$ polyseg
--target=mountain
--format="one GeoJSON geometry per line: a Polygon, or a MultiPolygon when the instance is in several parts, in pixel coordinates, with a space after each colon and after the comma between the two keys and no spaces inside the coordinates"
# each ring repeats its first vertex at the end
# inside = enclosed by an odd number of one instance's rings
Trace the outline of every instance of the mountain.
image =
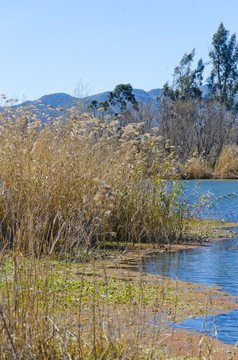
{"type": "MultiPolygon", "coordinates": [[[[46,108],[50,105],[55,109],[60,108],[69,108],[75,105],[80,103],[84,105],[90,104],[92,100],[97,100],[95,101],[102,102],[108,99],[109,90],[108,92],[104,92],[89,96],[80,99],[64,93],[56,93],[43,96],[37,100],[31,101],[27,101],[23,103],[16,105],[18,107],[22,106],[27,107],[32,105],[38,107],[40,103],[46,108]]],[[[155,101],[160,94],[162,89],[154,89],[147,92],[141,89],[133,89],[133,93],[137,101],[147,101],[145,102],[155,101]]]]}
{"type": "Polygon", "coordinates": [[[155,89],[151,90],[147,93],[151,96],[149,97],[153,97],[153,99],[157,99],[157,96],[158,98],[161,94],[162,89],[155,89]]]}
{"type": "Polygon", "coordinates": [[[17,107],[24,106],[22,107],[37,106],[38,108],[39,104],[45,105],[43,106],[47,108],[50,104],[54,108],[68,108],[74,106],[74,104],[79,102],[79,99],[77,98],[64,93],[53,93],[55,94],[45,95],[43,96],[37,100],[31,101],[27,101],[23,103],[17,105],[17,107]]]}
{"type": "MultiPolygon", "coordinates": [[[[91,103],[92,100],[96,100],[98,103],[103,102],[108,99],[109,91],[104,92],[85,97],[81,98],[74,97],[65,93],[56,93],[43,96],[37,100],[31,101],[27,101],[23,103],[13,106],[13,108],[16,107],[25,106],[23,107],[35,106],[45,113],[49,112],[48,106],[51,105],[54,109],[61,108],[65,109],[70,108],[75,105],[81,104],[83,109],[87,110],[87,105],[91,103]],[[43,107],[40,108],[39,104],[45,105],[43,110],[43,107]]],[[[149,91],[146,91],[142,89],[133,89],[133,93],[135,97],[138,102],[142,101],[145,102],[155,102],[157,98],[161,95],[162,89],[153,89],[149,91]]],[[[203,85],[201,88],[204,98],[208,94],[208,89],[207,85],[203,85]]]]}

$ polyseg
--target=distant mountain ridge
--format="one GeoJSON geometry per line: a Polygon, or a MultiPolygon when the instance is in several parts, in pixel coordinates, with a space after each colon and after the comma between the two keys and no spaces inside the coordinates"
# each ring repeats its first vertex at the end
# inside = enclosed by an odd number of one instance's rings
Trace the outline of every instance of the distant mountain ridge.
{"type": "MultiPolygon", "coordinates": [[[[43,96],[38,99],[39,100],[27,101],[17,105],[17,107],[24,106],[30,106],[32,105],[39,106],[40,103],[46,107],[50,105],[54,108],[69,108],[79,103],[86,104],[90,104],[92,100],[97,100],[95,101],[102,102],[108,99],[109,91],[104,92],[93,95],[87,96],[88,97],[79,98],[69,95],[65,93],[55,93],[43,96]]],[[[157,97],[161,94],[162,89],[154,89],[147,92],[141,89],[133,89],[133,93],[137,101],[147,101],[145,102],[155,101],[157,97]]]]}

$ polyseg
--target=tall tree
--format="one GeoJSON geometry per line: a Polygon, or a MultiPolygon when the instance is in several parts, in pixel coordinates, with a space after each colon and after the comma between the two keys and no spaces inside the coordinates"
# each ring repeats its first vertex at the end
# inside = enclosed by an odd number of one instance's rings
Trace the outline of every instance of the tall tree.
{"type": "Polygon", "coordinates": [[[187,54],[186,52],[180,62],[179,66],[175,67],[174,72],[173,78],[173,82],[172,86],[169,86],[168,82],[164,85],[162,94],[169,97],[173,100],[178,100],[176,99],[184,100],[196,97],[201,97],[202,93],[199,87],[202,85],[204,66],[202,59],[199,60],[198,64],[196,69],[192,70],[192,63],[194,59],[195,53],[195,49],[193,49],[191,53],[187,54]]]}
{"type": "Polygon", "coordinates": [[[129,103],[133,105],[136,109],[137,105],[137,102],[133,93],[132,94],[133,89],[131,85],[129,84],[120,84],[115,87],[114,91],[110,92],[109,93],[108,98],[108,102],[110,106],[112,112],[116,115],[121,114],[125,112],[127,108],[129,103]]]}
{"type": "Polygon", "coordinates": [[[229,39],[229,31],[227,31],[222,22],[217,31],[213,36],[212,46],[213,46],[212,50],[208,53],[211,60],[212,66],[210,77],[208,79],[208,84],[210,96],[216,99],[221,103],[226,105],[227,109],[233,109],[236,107],[235,102],[235,96],[238,91],[238,71],[237,67],[238,61],[238,45],[236,41],[236,36],[234,33],[229,39]]]}

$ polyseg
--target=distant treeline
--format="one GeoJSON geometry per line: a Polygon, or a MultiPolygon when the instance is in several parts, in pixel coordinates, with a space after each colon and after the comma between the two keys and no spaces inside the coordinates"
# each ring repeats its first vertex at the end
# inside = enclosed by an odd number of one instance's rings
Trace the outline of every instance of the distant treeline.
{"type": "Polygon", "coordinates": [[[152,127],[158,127],[160,134],[164,139],[164,145],[169,144],[176,147],[177,160],[177,166],[183,177],[190,177],[199,176],[190,169],[192,164],[197,163],[195,167],[203,169],[201,177],[210,177],[215,168],[219,167],[218,160],[223,151],[227,154],[227,147],[232,148],[233,170],[228,167],[222,176],[231,177],[236,177],[238,158],[234,159],[237,153],[235,146],[238,144],[238,123],[237,119],[238,107],[237,97],[238,87],[238,46],[235,33],[230,37],[222,22],[217,31],[213,36],[211,49],[209,53],[211,72],[204,85],[203,78],[205,65],[201,58],[196,67],[192,67],[195,54],[195,48],[189,54],[185,53],[178,66],[175,67],[172,84],[166,83],[160,95],[155,102],[138,102],[133,94],[133,90],[131,84],[123,84],[117,85],[114,91],[110,92],[107,100],[103,102],[92,101],[88,107],[89,111],[95,115],[100,111],[103,116],[108,114],[120,117],[121,126],[134,122],[144,122],[144,130],[149,132],[152,127]]]}

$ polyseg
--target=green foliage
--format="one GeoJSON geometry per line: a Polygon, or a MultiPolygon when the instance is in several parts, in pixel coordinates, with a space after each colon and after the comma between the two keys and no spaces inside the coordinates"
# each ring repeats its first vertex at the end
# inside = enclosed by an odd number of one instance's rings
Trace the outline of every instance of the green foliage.
{"type": "Polygon", "coordinates": [[[99,104],[97,100],[92,100],[90,104],[88,106],[88,111],[92,113],[93,113],[94,117],[95,116],[97,108],[99,107],[99,104]]]}
{"type": "Polygon", "coordinates": [[[213,40],[212,43],[213,47],[209,54],[211,60],[212,66],[212,70],[210,76],[208,80],[208,84],[210,92],[210,96],[216,99],[221,103],[226,105],[227,109],[233,109],[236,107],[234,98],[238,91],[238,72],[237,68],[238,58],[238,45],[236,41],[236,36],[234,33],[229,39],[229,31],[227,31],[222,22],[217,31],[213,36],[213,40]]]}
{"type": "Polygon", "coordinates": [[[132,104],[136,109],[137,105],[137,102],[133,93],[132,94],[133,89],[131,85],[129,84],[120,84],[115,87],[114,91],[110,92],[109,91],[108,101],[111,111],[116,115],[121,114],[125,112],[128,106],[128,103],[132,104]]]}
{"type": "Polygon", "coordinates": [[[101,102],[99,103],[99,107],[102,107],[106,113],[108,111],[110,106],[107,100],[103,101],[105,102],[101,102]]]}
{"type": "Polygon", "coordinates": [[[104,111],[107,112],[109,108],[109,104],[107,100],[106,100],[103,102],[99,102],[96,100],[92,100],[90,104],[88,106],[88,111],[94,115],[95,116],[97,115],[97,111],[102,108],[103,108],[104,111]]]}
{"type": "Polygon", "coordinates": [[[181,100],[185,100],[196,97],[201,97],[202,93],[199,87],[202,83],[203,77],[204,65],[202,59],[199,60],[198,64],[196,69],[192,70],[191,66],[195,55],[195,49],[193,49],[191,53],[187,54],[186,52],[180,62],[180,65],[174,69],[174,77],[173,84],[170,88],[168,81],[164,86],[162,94],[174,100],[180,99],[181,100]]]}

